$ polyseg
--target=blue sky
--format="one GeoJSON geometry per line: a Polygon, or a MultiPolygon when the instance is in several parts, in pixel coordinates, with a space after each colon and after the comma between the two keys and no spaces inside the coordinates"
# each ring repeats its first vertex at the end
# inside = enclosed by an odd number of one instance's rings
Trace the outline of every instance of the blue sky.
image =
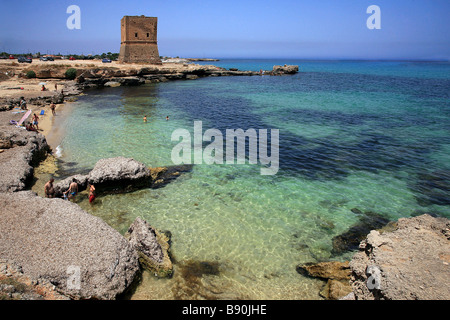
{"type": "Polygon", "coordinates": [[[284,58],[331,59],[450,59],[450,0],[296,0],[259,1],[243,0],[188,0],[128,1],[46,0],[29,0],[20,2],[1,0],[0,21],[0,51],[14,52],[69,53],[87,54],[107,52],[118,52],[120,48],[120,19],[125,15],[142,15],[158,17],[158,42],[160,55],[190,57],[236,58],[284,58]],[[81,30],[69,30],[65,24],[70,15],[66,13],[67,6],[75,4],[81,8],[81,30]],[[381,30],[369,30],[365,24],[370,15],[365,12],[370,5],[378,5],[381,10],[381,30]]]}

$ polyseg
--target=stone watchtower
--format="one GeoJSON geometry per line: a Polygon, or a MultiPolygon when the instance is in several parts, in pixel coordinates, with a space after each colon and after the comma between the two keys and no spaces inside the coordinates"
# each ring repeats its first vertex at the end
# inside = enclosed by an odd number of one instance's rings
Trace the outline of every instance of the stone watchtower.
{"type": "Polygon", "coordinates": [[[157,43],[157,17],[147,17],[143,16],[124,16],[121,20],[121,44],[119,58],[119,62],[122,63],[126,62],[135,63],[162,64],[159,55],[157,43]]]}

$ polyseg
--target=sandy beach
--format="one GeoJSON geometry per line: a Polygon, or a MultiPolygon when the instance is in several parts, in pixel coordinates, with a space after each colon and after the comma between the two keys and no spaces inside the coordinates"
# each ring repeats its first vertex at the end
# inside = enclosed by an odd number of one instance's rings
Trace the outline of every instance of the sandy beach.
{"type": "MultiPolygon", "coordinates": [[[[27,102],[27,106],[32,112],[28,120],[30,120],[35,112],[39,117],[39,132],[45,136],[49,145],[53,150],[58,144],[62,135],[62,131],[54,124],[58,123],[58,118],[64,111],[65,104],[56,104],[56,116],[53,116],[50,107],[50,103],[43,105],[30,102],[30,100],[50,98],[60,93],[65,88],[68,81],[64,79],[63,71],[69,68],[83,69],[88,68],[96,68],[119,69],[126,72],[132,70],[147,67],[150,65],[128,64],[120,64],[115,61],[108,63],[103,63],[99,60],[69,60],[41,61],[35,58],[31,64],[25,63],[18,63],[17,59],[11,60],[0,60],[0,96],[3,101],[10,99],[18,100],[23,96],[27,102]],[[35,78],[29,79],[21,75],[29,70],[35,70],[38,72],[56,71],[58,78],[35,78]],[[41,83],[45,83],[46,91],[41,91],[42,87],[41,83]],[[40,114],[44,111],[43,115],[40,114]]],[[[16,108],[3,114],[2,121],[17,120],[22,117],[23,113],[15,114],[19,109],[16,108]]],[[[180,63],[166,63],[163,67],[172,70],[186,69],[187,65],[180,63]]]]}
{"type": "MultiPolygon", "coordinates": [[[[33,114],[38,115],[39,119],[38,124],[39,128],[38,132],[45,136],[49,145],[53,149],[57,146],[59,141],[61,137],[58,137],[58,133],[59,131],[56,126],[54,129],[55,120],[57,120],[57,117],[61,115],[64,109],[65,104],[57,104],[55,109],[56,115],[52,115],[52,112],[50,108],[50,104],[44,106],[32,104],[27,104],[28,110],[32,111],[30,115],[26,121],[31,121],[33,114]],[[44,114],[40,113],[44,110],[44,114]]],[[[8,122],[11,120],[19,121],[24,114],[23,112],[17,113],[20,109],[15,107],[13,110],[7,111],[2,112],[1,120],[4,122],[8,122]]]]}

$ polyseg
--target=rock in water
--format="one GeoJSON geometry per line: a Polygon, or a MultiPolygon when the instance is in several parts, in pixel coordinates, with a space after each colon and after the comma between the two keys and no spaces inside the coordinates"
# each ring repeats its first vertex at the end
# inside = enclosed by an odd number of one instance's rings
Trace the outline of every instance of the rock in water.
{"type": "Polygon", "coordinates": [[[138,252],[141,265],[153,272],[160,277],[169,277],[172,275],[173,269],[172,263],[169,256],[169,241],[168,237],[151,226],[146,221],[139,217],[137,217],[130,227],[125,236],[129,241],[132,247],[138,252]]]}
{"type": "Polygon", "coordinates": [[[350,270],[348,261],[344,262],[332,261],[327,262],[308,263],[297,266],[297,272],[306,276],[318,278],[327,281],[327,282],[320,292],[320,295],[327,299],[336,300],[345,296],[350,293],[352,289],[349,283],[351,270],[350,270]]]}
{"type": "Polygon", "coordinates": [[[34,279],[45,279],[51,282],[59,292],[75,299],[114,299],[128,288],[139,271],[138,256],[133,248],[123,236],[99,218],[89,214],[73,203],[59,199],[51,199],[38,197],[35,193],[28,191],[9,193],[0,193],[0,205],[2,209],[2,217],[0,221],[0,259],[5,259],[13,261],[20,266],[24,274],[34,279]]]}
{"type": "Polygon", "coordinates": [[[299,70],[299,69],[298,65],[286,65],[282,66],[278,65],[276,65],[274,66],[272,71],[274,75],[285,74],[294,74],[298,72],[299,70]]]}
{"type": "Polygon", "coordinates": [[[301,274],[306,275],[311,277],[315,277],[325,279],[330,279],[339,280],[350,279],[350,273],[349,262],[328,261],[330,262],[308,263],[297,266],[297,271],[301,274]]]}

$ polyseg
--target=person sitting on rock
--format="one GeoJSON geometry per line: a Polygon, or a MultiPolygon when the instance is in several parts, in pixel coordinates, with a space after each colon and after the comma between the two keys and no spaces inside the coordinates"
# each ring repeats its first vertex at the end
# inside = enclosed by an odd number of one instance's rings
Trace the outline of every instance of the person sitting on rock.
{"type": "Polygon", "coordinates": [[[19,103],[19,107],[23,110],[27,110],[27,104],[24,98],[25,97],[21,97],[21,99],[19,103]]]}
{"type": "Polygon", "coordinates": [[[37,133],[37,129],[29,122],[28,121],[25,127],[27,131],[36,131],[37,133]]]}

